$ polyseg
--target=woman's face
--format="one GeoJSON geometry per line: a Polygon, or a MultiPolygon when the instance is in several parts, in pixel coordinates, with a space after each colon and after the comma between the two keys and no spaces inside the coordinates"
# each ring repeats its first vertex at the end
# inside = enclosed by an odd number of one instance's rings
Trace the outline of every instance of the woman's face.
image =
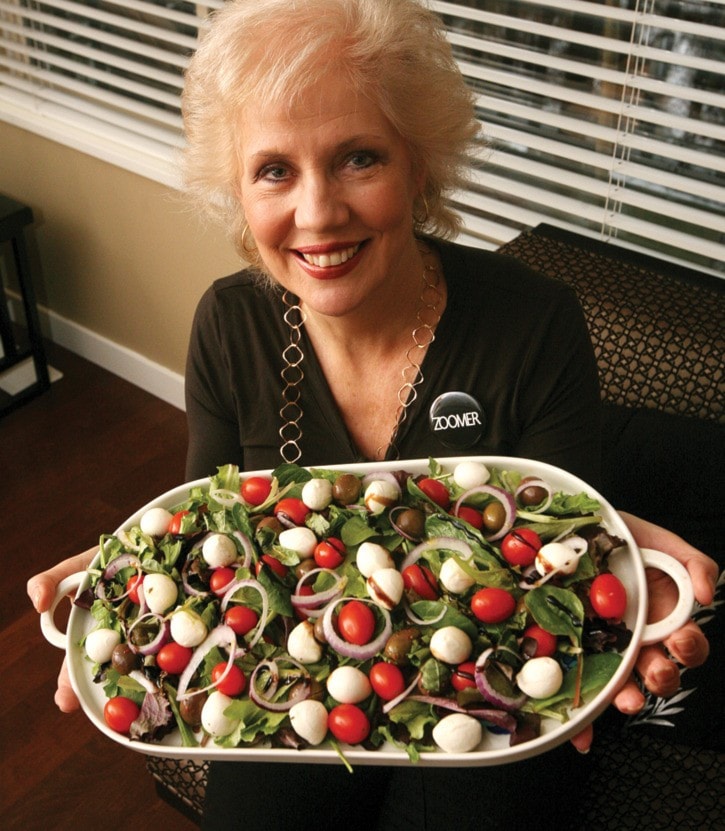
{"type": "Polygon", "coordinates": [[[373,102],[351,93],[341,80],[331,77],[304,94],[291,112],[283,106],[250,106],[245,109],[241,124],[241,170],[240,193],[245,215],[265,266],[274,279],[301,298],[308,308],[322,314],[335,316],[371,311],[412,285],[420,286],[420,269],[413,229],[413,202],[421,188],[406,144],[373,102]]]}

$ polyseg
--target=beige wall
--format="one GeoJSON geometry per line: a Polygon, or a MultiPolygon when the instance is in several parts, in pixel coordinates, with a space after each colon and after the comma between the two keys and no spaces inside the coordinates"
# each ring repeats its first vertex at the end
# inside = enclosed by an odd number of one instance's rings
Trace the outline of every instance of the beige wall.
{"type": "Polygon", "coordinates": [[[35,215],[36,281],[39,303],[60,315],[175,372],[183,372],[188,333],[197,299],[212,280],[238,269],[239,260],[221,229],[206,227],[190,213],[173,190],[0,121],[0,192],[31,206],[35,215]]]}

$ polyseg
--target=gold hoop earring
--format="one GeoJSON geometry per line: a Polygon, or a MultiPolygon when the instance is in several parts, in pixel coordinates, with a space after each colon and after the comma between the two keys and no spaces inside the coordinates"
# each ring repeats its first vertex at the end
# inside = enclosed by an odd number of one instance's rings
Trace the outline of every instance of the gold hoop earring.
{"type": "Polygon", "coordinates": [[[419,196],[423,204],[423,209],[422,216],[414,214],[414,219],[417,225],[421,228],[426,225],[430,217],[430,209],[426,198],[425,193],[421,192],[419,196]]]}
{"type": "Polygon", "coordinates": [[[245,254],[250,255],[256,253],[256,245],[252,236],[252,241],[253,245],[251,247],[248,245],[247,236],[250,231],[249,225],[245,222],[242,232],[241,237],[241,246],[242,250],[245,254]]]}

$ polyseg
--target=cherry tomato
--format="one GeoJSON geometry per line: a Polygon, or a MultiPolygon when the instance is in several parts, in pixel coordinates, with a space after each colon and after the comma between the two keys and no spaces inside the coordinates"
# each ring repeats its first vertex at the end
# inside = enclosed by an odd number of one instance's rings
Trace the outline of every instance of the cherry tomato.
{"type": "Polygon", "coordinates": [[[274,508],[274,512],[275,516],[282,514],[287,516],[291,521],[297,525],[304,525],[306,517],[310,510],[300,498],[289,497],[278,500],[274,508]]]}
{"type": "Polygon", "coordinates": [[[589,598],[593,608],[598,616],[605,619],[620,620],[625,613],[627,602],[626,590],[623,584],[614,574],[605,573],[599,575],[594,579],[590,588],[589,598]]]}
{"type": "Polygon", "coordinates": [[[158,667],[163,671],[173,675],[181,674],[188,664],[191,659],[193,653],[192,649],[172,641],[166,644],[160,648],[156,656],[156,662],[158,667]]]}
{"type": "Polygon", "coordinates": [[[555,653],[557,649],[557,637],[536,624],[532,624],[524,631],[523,636],[526,638],[531,638],[535,640],[537,644],[533,657],[552,657],[555,653]]]}
{"type": "Polygon", "coordinates": [[[358,600],[353,600],[344,604],[340,610],[337,619],[337,626],[341,636],[349,643],[357,645],[363,645],[369,643],[373,636],[376,623],[374,613],[368,605],[358,600]]]}
{"type": "Polygon", "coordinates": [[[242,497],[249,505],[256,506],[263,504],[269,497],[272,486],[272,481],[270,477],[257,476],[253,476],[243,480],[240,490],[242,497]]]}
{"type": "Polygon", "coordinates": [[[181,533],[181,527],[183,518],[189,514],[189,510],[182,510],[173,515],[169,525],[168,532],[173,535],[177,535],[181,533]]]}
{"type": "Polygon", "coordinates": [[[512,531],[505,536],[501,543],[501,551],[504,557],[510,564],[525,567],[530,566],[534,562],[536,555],[542,544],[540,537],[533,530],[526,528],[520,528],[512,531]]]}
{"type": "Polygon", "coordinates": [[[479,531],[483,526],[483,516],[481,512],[469,506],[463,505],[458,508],[458,509],[455,515],[464,520],[479,531]]]}
{"type": "Polygon", "coordinates": [[[235,605],[227,609],[224,617],[224,621],[237,635],[244,635],[256,627],[259,620],[259,616],[256,611],[248,607],[240,605],[235,605]]]}
{"type": "Polygon", "coordinates": [[[342,541],[334,537],[330,537],[322,541],[314,548],[314,558],[315,562],[319,567],[335,569],[343,562],[346,551],[346,547],[342,541]]]}
{"type": "Polygon", "coordinates": [[[475,662],[471,661],[467,661],[458,665],[451,675],[451,684],[456,691],[460,691],[467,688],[476,688],[475,675],[475,662]]]}
{"type": "Polygon", "coordinates": [[[224,594],[226,590],[233,580],[235,575],[235,570],[229,567],[221,567],[214,570],[211,575],[209,583],[211,591],[215,594],[220,596],[224,594]]]}
{"type": "Polygon", "coordinates": [[[492,624],[502,622],[512,615],[516,608],[516,599],[507,591],[497,587],[486,587],[476,591],[471,600],[471,609],[476,618],[484,623],[492,624]]]}
{"type": "Polygon", "coordinates": [[[132,724],[138,717],[140,713],[140,709],[138,705],[130,699],[123,696],[117,696],[108,700],[104,706],[104,718],[110,729],[123,734],[128,734],[132,724]]]}
{"type": "Polygon", "coordinates": [[[288,568],[275,557],[270,554],[263,554],[256,566],[256,574],[258,576],[263,566],[266,565],[280,578],[284,578],[288,572],[288,568]]]}
{"type": "Polygon", "coordinates": [[[246,678],[243,672],[236,664],[232,664],[226,677],[221,681],[219,681],[227,666],[226,662],[220,662],[213,667],[211,674],[211,678],[218,691],[231,697],[240,695],[246,689],[246,678]]]}
{"type": "Polygon", "coordinates": [[[429,499],[441,507],[446,511],[450,505],[450,495],[444,484],[438,480],[430,478],[424,478],[417,482],[418,486],[429,499]]]}
{"type": "Polygon", "coordinates": [[[370,723],[364,711],[354,704],[345,703],[336,706],[330,711],[328,719],[328,727],[331,733],[340,741],[350,744],[358,744],[362,742],[370,735],[370,723]]]}
{"type": "Polygon", "coordinates": [[[416,593],[422,599],[429,600],[433,600],[437,599],[439,595],[438,584],[434,574],[425,566],[423,566],[418,563],[406,567],[402,573],[405,588],[416,593]]]}
{"type": "Polygon", "coordinates": [[[131,577],[128,580],[125,587],[128,597],[135,605],[140,605],[139,588],[141,587],[143,580],[143,574],[136,574],[131,577]]]}
{"type": "Polygon", "coordinates": [[[399,667],[393,664],[385,662],[378,662],[372,666],[369,675],[369,680],[374,691],[379,697],[385,701],[389,701],[401,695],[405,689],[405,680],[402,672],[399,667]]]}

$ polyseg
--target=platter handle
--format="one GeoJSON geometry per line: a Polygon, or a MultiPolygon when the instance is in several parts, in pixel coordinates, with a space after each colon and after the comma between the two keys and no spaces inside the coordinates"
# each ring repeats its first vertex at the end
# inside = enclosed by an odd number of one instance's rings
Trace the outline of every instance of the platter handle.
{"type": "Polygon", "coordinates": [[[68,647],[66,633],[62,632],[57,628],[54,617],[56,608],[62,599],[68,595],[74,595],[87,575],[85,571],[72,574],[61,581],[57,586],[55,596],[49,609],[40,615],[40,625],[42,633],[48,642],[54,646],[64,650],[68,647]]]}
{"type": "Polygon", "coordinates": [[[652,549],[640,549],[645,568],[655,568],[664,572],[672,578],[676,584],[679,592],[679,598],[673,610],[661,620],[646,625],[643,630],[641,645],[649,645],[661,642],[683,626],[692,615],[694,604],[694,592],[691,579],[686,569],[674,558],[660,551],[652,549]]]}

